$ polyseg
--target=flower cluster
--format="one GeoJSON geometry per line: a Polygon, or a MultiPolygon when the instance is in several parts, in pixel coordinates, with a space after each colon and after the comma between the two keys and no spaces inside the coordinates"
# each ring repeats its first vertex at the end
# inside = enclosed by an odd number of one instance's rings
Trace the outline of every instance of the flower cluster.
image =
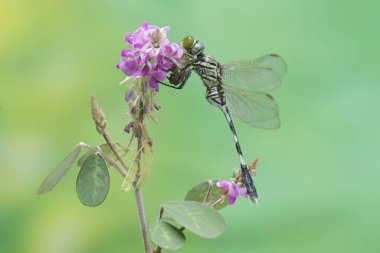
{"type": "Polygon", "coordinates": [[[120,60],[116,67],[123,71],[128,77],[133,77],[137,78],[142,77],[146,77],[150,87],[156,91],[158,91],[158,85],[157,81],[162,81],[166,78],[166,74],[173,66],[173,61],[179,61],[183,54],[183,50],[177,43],[172,43],[165,37],[170,27],[165,27],[161,28],[155,25],[148,25],[145,20],[142,24],[134,33],[125,35],[125,40],[131,48],[129,49],[125,49],[121,51],[120,60]]]}

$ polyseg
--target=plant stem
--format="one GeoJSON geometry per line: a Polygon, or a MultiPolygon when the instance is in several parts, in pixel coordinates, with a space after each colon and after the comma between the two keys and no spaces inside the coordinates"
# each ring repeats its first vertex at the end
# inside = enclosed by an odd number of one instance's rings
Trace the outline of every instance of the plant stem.
{"type": "Polygon", "coordinates": [[[145,252],[147,253],[151,253],[151,248],[149,239],[148,234],[146,221],[145,216],[142,199],[141,193],[140,189],[136,188],[135,190],[135,194],[137,206],[139,217],[141,230],[145,247],[145,252]]]}
{"type": "Polygon", "coordinates": [[[122,165],[125,170],[128,171],[128,167],[125,163],[124,161],[116,150],[112,144],[111,139],[108,133],[106,132],[102,135],[105,140],[110,148],[117,158],[122,165]]]}
{"type": "MultiPolygon", "coordinates": [[[[144,119],[144,115],[145,114],[141,113],[140,114],[136,121],[138,123],[135,127],[137,135],[137,153],[136,160],[138,169],[136,175],[136,177],[134,183],[135,191],[135,195],[137,207],[139,218],[141,231],[144,243],[146,253],[152,253],[148,234],[146,218],[145,216],[142,198],[140,189],[136,187],[136,185],[140,173],[141,155],[143,147],[142,132],[141,125],[142,127],[144,119]]],[[[139,106],[140,110],[138,111],[142,111],[143,105],[141,101],[139,106]]]]}
{"type": "MultiPolygon", "coordinates": [[[[141,231],[144,243],[146,253],[152,253],[147,229],[147,224],[144,211],[142,198],[140,189],[135,187],[138,180],[138,176],[140,172],[141,152],[143,148],[142,131],[140,125],[141,124],[142,126],[144,118],[144,114],[140,113],[137,120],[139,123],[138,127],[134,128],[137,130],[137,152],[136,161],[138,169],[136,175],[136,179],[133,184],[135,189],[135,196],[136,202],[139,218],[141,231]]],[[[120,155],[116,150],[113,145],[109,134],[104,130],[105,126],[104,116],[99,107],[96,103],[92,97],[92,104],[93,114],[94,116],[94,111],[97,117],[93,116],[95,123],[98,128],[98,121],[100,121],[100,123],[104,123],[99,126],[101,130],[97,130],[101,134],[119,162],[121,163],[123,168],[128,172],[128,167],[120,155]]],[[[106,159],[125,177],[126,173],[119,167],[106,155],[106,159]]],[[[141,112],[143,107],[142,101],[140,103],[140,108],[139,112],[141,112]]],[[[100,149],[97,151],[102,152],[100,149]]]]}
{"type": "Polygon", "coordinates": [[[119,167],[110,157],[99,148],[98,148],[93,151],[95,151],[99,152],[103,157],[106,161],[108,161],[111,165],[112,166],[121,174],[125,177],[126,176],[126,172],[119,167]]]}

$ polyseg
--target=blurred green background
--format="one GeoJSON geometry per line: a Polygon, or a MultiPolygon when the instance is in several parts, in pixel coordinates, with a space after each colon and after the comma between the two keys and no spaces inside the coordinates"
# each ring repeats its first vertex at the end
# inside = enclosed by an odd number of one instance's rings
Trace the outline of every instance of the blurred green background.
{"type": "MultiPolygon", "coordinates": [[[[0,252],[72,253],[77,252],[143,252],[133,194],[120,192],[121,178],[115,171],[111,172],[111,188],[107,200],[99,208],[86,208],[78,201],[75,191],[76,167],[52,193],[36,196],[36,190],[45,177],[80,140],[95,145],[103,142],[94,129],[89,111],[89,96],[94,95],[107,115],[110,132],[115,140],[126,144],[128,137],[121,132],[128,119],[125,115],[127,108],[123,98],[126,87],[118,84],[124,75],[114,67],[121,49],[126,47],[123,37],[126,32],[132,32],[145,20],[152,24],[172,27],[168,37],[173,41],[179,41],[186,35],[194,35],[205,44],[207,52],[223,62],[241,59],[249,59],[273,52],[282,55],[288,63],[288,72],[281,88],[272,93],[279,103],[282,125],[278,131],[257,130],[236,121],[236,128],[247,160],[259,158],[256,181],[260,196],[260,205],[255,206],[243,199],[238,199],[237,205],[221,210],[227,225],[226,231],[219,239],[207,241],[187,233],[188,242],[179,252],[256,252],[260,253],[291,252],[378,252],[379,230],[379,157],[380,32],[380,1],[284,1],[244,1],[240,0],[226,1],[93,1],[1,0],[0,5],[0,226],[0,252]]],[[[238,162],[230,132],[222,114],[204,99],[205,89],[195,74],[184,89],[179,91],[162,86],[157,98],[163,109],[158,113],[159,125],[149,122],[149,128],[154,141],[154,163],[147,183],[143,189],[147,219],[152,221],[162,201],[182,199],[187,189],[201,181],[212,178],[227,179],[238,162]]]]}

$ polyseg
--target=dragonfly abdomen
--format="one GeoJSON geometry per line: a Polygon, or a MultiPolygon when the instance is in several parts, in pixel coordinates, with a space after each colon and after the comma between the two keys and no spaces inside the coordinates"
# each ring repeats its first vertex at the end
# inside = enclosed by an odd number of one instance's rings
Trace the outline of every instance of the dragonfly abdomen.
{"type": "Polygon", "coordinates": [[[237,152],[239,157],[242,174],[242,178],[243,182],[246,187],[249,198],[253,201],[256,202],[258,197],[256,188],[250,175],[245,161],[243,157],[243,156],[238,138],[236,132],[235,128],[228,109],[226,105],[224,105],[220,107],[226,118],[229,124],[230,129],[233,136],[237,152]]]}
{"type": "Polygon", "coordinates": [[[221,107],[226,105],[226,100],[225,95],[223,91],[222,86],[219,85],[219,86],[208,87],[206,91],[206,98],[210,104],[219,108],[221,109],[223,108],[221,107]]]}

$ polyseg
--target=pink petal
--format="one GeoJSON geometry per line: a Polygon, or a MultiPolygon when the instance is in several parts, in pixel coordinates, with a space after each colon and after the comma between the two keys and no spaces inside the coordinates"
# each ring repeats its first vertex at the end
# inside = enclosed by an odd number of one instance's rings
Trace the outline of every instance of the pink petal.
{"type": "Polygon", "coordinates": [[[156,70],[152,72],[152,76],[156,79],[162,81],[163,79],[164,81],[166,77],[166,73],[160,69],[159,69],[157,70],[156,70]]]}
{"type": "Polygon", "coordinates": [[[236,198],[239,194],[237,190],[232,187],[230,187],[227,193],[228,196],[230,197],[234,197],[236,198]]]}
{"type": "Polygon", "coordinates": [[[166,57],[170,57],[171,56],[173,52],[173,48],[170,46],[168,45],[164,47],[164,51],[163,51],[166,57]]]}
{"type": "Polygon", "coordinates": [[[147,76],[149,73],[149,66],[146,64],[143,68],[141,72],[143,76],[147,76]]]}
{"type": "Polygon", "coordinates": [[[244,196],[242,197],[247,197],[247,189],[245,188],[239,188],[238,191],[239,195],[244,196]]]}
{"type": "Polygon", "coordinates": [[[166,60],[163,60],[162,67],[164,70],[170,70],[172,67],[173,66],[172,63],[166,60]]]}
{"type": "Polygon", "coordinates": [[[132,76],[137,66],[137,64],[135,60],[128,60],[123,64],[123,68],[122,68],[124,73],[128,76],[132,76]]]}
{"type": "Polygon", "coordinates": [[[220,181],[215,184],[220,188],[227,189],[229,189],[231,185],[231,183],[227,181],[226,181],[220,181]]]}
{"type": "Polygon", "coordinates": [[[231,205],[235,203],[236,199],[236,197],[229,197],[228,201],[229,205],[231,205]]]}
{"type": "Polygon", "coordinates": [[[132,45],[134,39],[134,35],[133,34],[129,34],[127,33],[124,38],[126,42],[130,45],[132,45]]]}
{"type": "Polygon", "coordinates": [[[142,25],[141,23],[141,27],[145,29],[146,31],[148,29],[148,25],[146,21],[143,21],[142,25]]]}
{"type": "Polygon", "coordinates": [[[149,84],[151,88],[157,91],[158,89],[158,85],[157,80],[153,77],[152,76],[149,80],[149,84]]]}
{"type": "Polygon", "coordinates": [[[120,54],[122,57],[132,57],[133,56],[131,50],[127,49],[123,49],[120,54]]]}

